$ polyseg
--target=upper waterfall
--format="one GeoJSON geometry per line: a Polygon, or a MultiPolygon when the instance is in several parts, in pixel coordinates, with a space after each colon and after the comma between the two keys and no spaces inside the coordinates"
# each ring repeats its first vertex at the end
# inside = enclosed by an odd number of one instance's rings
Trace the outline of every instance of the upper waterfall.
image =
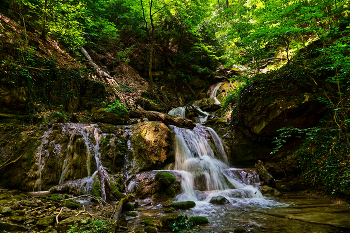
{"type": "MultiPolygon", "coordinates": [[[[241,197],[250,198],[263,197],[258,189],[248,184],[238,176],[233,173],[230,169],[223,141],[212,128],[204,126],[198,123],[193,130],[181,128],[174,126],[170,126],[176,135],[175,140],[175,164],[174,169],[179,170],[182,176],[182,187],[183,193],[177,196],[177,200],[183,201],[188,200],[198,201],[203,199],[203,194],[207,200],[213,195],[219,194],[229,198],[241,197]]],[[[180,107],[169,112],[169,114],[177,114],[186,117],[186,107],[180,107]]],[[[197,106],[197,110],[201,111],[197,106]]],[[[209,114],[204,117],[208,117],[209,114]]]]}

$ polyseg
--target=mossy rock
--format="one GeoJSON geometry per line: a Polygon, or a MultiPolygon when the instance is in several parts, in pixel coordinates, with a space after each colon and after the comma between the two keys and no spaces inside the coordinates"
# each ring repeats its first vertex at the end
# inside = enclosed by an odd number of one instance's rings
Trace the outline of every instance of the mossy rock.
{"type": "Polygon", "coordinates": [[[145,225],[146,226],[156,226],[156,224],[154,223],[152,218],[150,217],[145,217],[147,218],[143,218],[142,221],[145,225]]]}
{"type": "Polygon", "coordinates": [[[169,186],[173,183],[174,183],[176,179],[174,175],[172,173],[168,172],[158,172],[155,176],[155,180],[161,184],[168,187],[169,186]]]}
{"type": "Polygon", "coordinates": [[[80,207],[80,203],[74,200],[65,200],[63,204],[64,206],[69,208],[72,209],[78,209],[80,207]]]}
{"type": "Polygon", "coordinates": [[[192,222],[196,225],[200,225],[209,223],[209,221],[206,217],[200,216],[194,216],[190,218],[189,221],[194,221],[192,222]]]}
{"type": "Polygon", "coordinates": [[[161,217],[160,221],[160,225],[162,229],[162,230],[169,229],[171,230],[175,220],[177,219],[178,215],[176,214],[172,214],[170,215],[169,215],[161,217]]]}
{"type": "Polygon", "coordinates": [[[55,217],[53,216],[49,216],[51,217],[47,217],[41,218],[37,221],[36,226],[41,229],[46,229],[46,228],[54,223],[54,219],[55,217]]]}
{"type": "Polygon", "coordinates": [[[187,201],[183,202],[174,202],[168,205],[167,207],[172,207],[176,209],[189,209],[195,207],[196,203],[195,205],[195,202],[191,201],[187,201]]]}
{"type": "Polygon", "coordinates": [[[94,182],[92,190],[92,195],[98,198],[102,197],[101,196],[101,187],[100,180],[99,182],[97,175],[94,179],[94,182]]]}
{"type": "Polygon", "coordinates": [[[144,228],[145,232],[150,233],[156,233],[157,231],[157,229],[155,227],[151,226],[147,226],[144,228]]]}
{"type": "Polygon", "coordinates": [[[115,184],[112,180],[111,178],[111,183],[110,181],[112,191],[112,195],[118,199],[119,200],[120,200],[125,197],[125,194],[121,193],[117,188],[115,184]]]}
{"type": "Polygon", "coordinates": [[[138,215],[137,212],[133,211],[127,211],[126,214],[128,216],[136,217],[138,215]]]}

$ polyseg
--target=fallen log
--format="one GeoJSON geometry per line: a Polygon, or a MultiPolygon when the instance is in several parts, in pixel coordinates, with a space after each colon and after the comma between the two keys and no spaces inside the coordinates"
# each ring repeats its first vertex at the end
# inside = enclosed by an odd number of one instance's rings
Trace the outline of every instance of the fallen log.
{"type": "Polygon", "coordinates": [[[160,121],[167,125],[173,125],[179,127],[193,129],[196,125],[193,121],[185,118],[180,117],[176,117],[168,114],[152,111],[131,110],[129,114],[130,118],[146,118],[150,121],[160,121]]]}

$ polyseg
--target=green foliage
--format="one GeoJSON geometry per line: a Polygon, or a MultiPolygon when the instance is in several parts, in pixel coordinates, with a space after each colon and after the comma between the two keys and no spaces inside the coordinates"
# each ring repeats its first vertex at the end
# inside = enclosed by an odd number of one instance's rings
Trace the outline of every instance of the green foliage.
{"type": "Polygon", "coordinates": [[[121,101],[117,100],[115,102],[109,105],[105,109],[106,111],[114,113],[120,115],[124,115],[129,113],[129,112],[124,104],[123,104],[119,102],[121,101]]]}
{"type": "Polygon", "coordinates": [[[197,232],[201,231],[201,229],[199,225],[197,225],[197,229],[191,229],[195,226],[195,222],[194,218],[192,218],[188,219],[187,215],[178,215],[178,217],[176,218],[172,227],[172,231],[179,232],[197,232]]]}
{"type": "Polygon", "coordinates": [[[97,233],[102,232],[107,233],[111,233],[115,232],[115,223],[110,222],[106,220],[92,220],[85,224],[80,224],[80,226],[77,222],[74,226],[70,225],[70,229],[66,232],[71,233],[97,233]]]}

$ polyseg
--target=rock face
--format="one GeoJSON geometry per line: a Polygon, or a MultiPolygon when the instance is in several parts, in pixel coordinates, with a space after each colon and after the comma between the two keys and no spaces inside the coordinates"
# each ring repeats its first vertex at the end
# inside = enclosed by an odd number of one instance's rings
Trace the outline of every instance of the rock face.
{"type": "MultiPolygon", "coordinates": [[[[283,127],[293,127],[302,129],[315,126],[318,122],[327,112],[327,108],[316,99],[320,96],[319,90],[314,84],[303,82],[298,80],[284,85],[275,81],[256,82],[246,88],[242,93],[240,99],[232,116],[232,124],[234,132],[234,139],[231,154],[231,161],[237,164],[247,164],[251,165],[259,159],[264,160],[270,159],[273,157],[270,153],[274,147],[273,140],[278,134],[277,130],[283,127]]],[[[297,142],[294,139],[291,143],[297,142]]]]}
{"type": "Polygon", "coordinates": [[[2,140],[4,143],[0,153],[0,163],[2,168],[0,171],[0,185],[7,188],[19,188],[26,191],[41,190],[46,190],[55,185],[62,184],[67,181],[80,179],[91,176],[97,170],[97,166],[103,166],[113,174],[120,172],[124,166],[126,153],[129,153],[127,143],[130,131],[128,126],[122,126],[106,125],[65,123],[67,124],[53,124],[50,129],[35,127],[31,127],[11,138],[11,130],[8,135],[3,135],[2,140]]]}
{"type": "Polygon", "coordinates": [[[158,122],[143,122],[131,126],[132,135],[131,138],[131,146],[133,149],[132,167],[129,167],[133,174],[142,171],[156,169],[160,169],[166,164],[175,161],[175,155],[173,146],[174,144],[175,135],[164,123],[158,122]]]}

